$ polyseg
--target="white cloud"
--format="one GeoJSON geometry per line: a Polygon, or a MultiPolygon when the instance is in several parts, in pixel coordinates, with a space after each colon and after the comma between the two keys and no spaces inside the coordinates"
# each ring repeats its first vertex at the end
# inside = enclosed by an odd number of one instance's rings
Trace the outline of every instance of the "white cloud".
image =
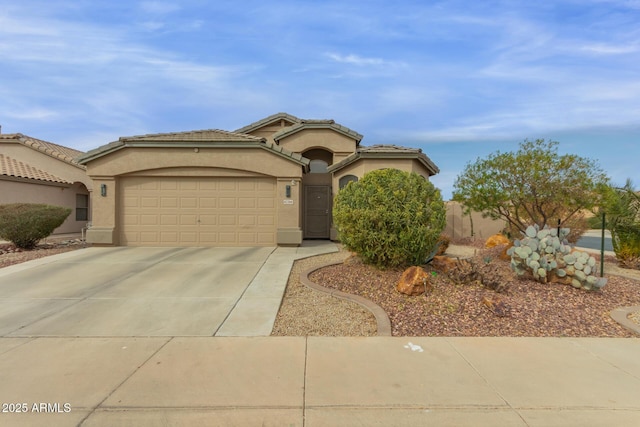
{"type": "Polygon", "coordinates": [[[581,50],[592,53],[596,54],[609,55],[615,55],[632,53],[640,51],[638,44],[616,45],[601,43],[596,43],[582,46],[581,50]]]}
{"type": "Polygon", "coordinates": [[[369,58],[363,57],[353,54],[346,55],[342,55],[334,53],[328,53],[327,56],[331,59],[337,62],[350,64],[358,66],[382,65],[386,62],[379,58],[369,58]]]}

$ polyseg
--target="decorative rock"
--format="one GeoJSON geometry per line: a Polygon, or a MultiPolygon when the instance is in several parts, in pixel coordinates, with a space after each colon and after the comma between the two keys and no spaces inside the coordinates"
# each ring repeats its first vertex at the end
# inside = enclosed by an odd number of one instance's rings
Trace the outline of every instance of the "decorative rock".
{"type": "Polygon", "coordinates": [[[500,259],[506,261],[510,261],[511,257],[507,252],[513,245],[513,244],[507,237],[503,235],[498,233],[498,234],[493,235],[488,238],[485,243],[485,248],[492,248],[498,246],[504,246],[503,250],[499,256],[500,259]]]}
{"type": "Polygon", "coordinates": [[[412,296],[420,295],[432,290],[433,286],[430,282],[430,276],[422,267],[416,266],[412,266],[405,270],[399,280],[395,288],[401,293],[412,296]]]}
{"type": "Polygon", "coordinates": [[[501,234],[496,234],[491,236],[486,240],[485,245],[486,248],[490,248],[501,245],[507,245],[511,243],[509,239],[505,236],[501,234]]]}
{"type": "Polygon", "coordinates": [[[441,273],[447,273],[456,267],[456,259],[450,257],[444,256],[435,256],[431,262],[432,267],[441,273]]]}
{"type": "Polygon", "coordinates": [[[502,301],[500,297],[495,297],[492,299],[485,296],[482,301],[484,305],[498,317],[504,317],[508,316],[510,311],[510,307],[502,301]]]}

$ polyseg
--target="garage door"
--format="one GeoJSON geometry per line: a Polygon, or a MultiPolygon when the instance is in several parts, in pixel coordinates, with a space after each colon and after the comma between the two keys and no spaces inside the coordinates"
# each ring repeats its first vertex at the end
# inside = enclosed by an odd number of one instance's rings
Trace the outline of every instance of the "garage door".
{"type": "Polygon", "coordinates": [[[276,191],[275,178],[187,178],[131,177],[121,180],[120,244],[132,246],[268,246],[276,244],[276,191]]]}

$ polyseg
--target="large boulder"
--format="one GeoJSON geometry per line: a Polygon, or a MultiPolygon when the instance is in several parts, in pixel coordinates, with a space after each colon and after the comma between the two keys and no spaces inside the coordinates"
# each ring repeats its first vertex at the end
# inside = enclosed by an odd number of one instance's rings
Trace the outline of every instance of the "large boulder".
{"type": "Polygon", "coordinates": [[[431,284],[429,275],[422,267],[416,266],[412,266],[405,270],[397,283],[396,288],[399,292],[410,296],[414,296],[427,293],[433,289],[433,285],[431,284]]]}

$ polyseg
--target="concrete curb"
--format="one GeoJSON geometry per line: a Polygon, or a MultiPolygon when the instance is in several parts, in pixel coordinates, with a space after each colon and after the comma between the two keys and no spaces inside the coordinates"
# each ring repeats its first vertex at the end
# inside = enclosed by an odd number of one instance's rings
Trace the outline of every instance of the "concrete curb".
{"type": "Polygon", "coordinates": [[[628,315],[635,312],[640,312],[640,306],[627,306],[629,307],[616,308],[610,312],[610,317],[624,327],[639,335],[640,335],[640,326],[631,320],[628,319],[628,315]]]}
{"type": "Polygon", "coordinates": [[[377,324],[377,336],[391,336],[391,326],[389,317],[381,307],[369,300],[359,296],[346,293],[333,289],[327,288],[311,281],[308,276],[315,271],[328,266],[342,264],[342,262],[332,262],[316,266],[301,273],[300,280],[306,286],[314,290],[329,294],[338,298],[354,302],[362,306],[371,312],[375,317],[377,324]]]}

